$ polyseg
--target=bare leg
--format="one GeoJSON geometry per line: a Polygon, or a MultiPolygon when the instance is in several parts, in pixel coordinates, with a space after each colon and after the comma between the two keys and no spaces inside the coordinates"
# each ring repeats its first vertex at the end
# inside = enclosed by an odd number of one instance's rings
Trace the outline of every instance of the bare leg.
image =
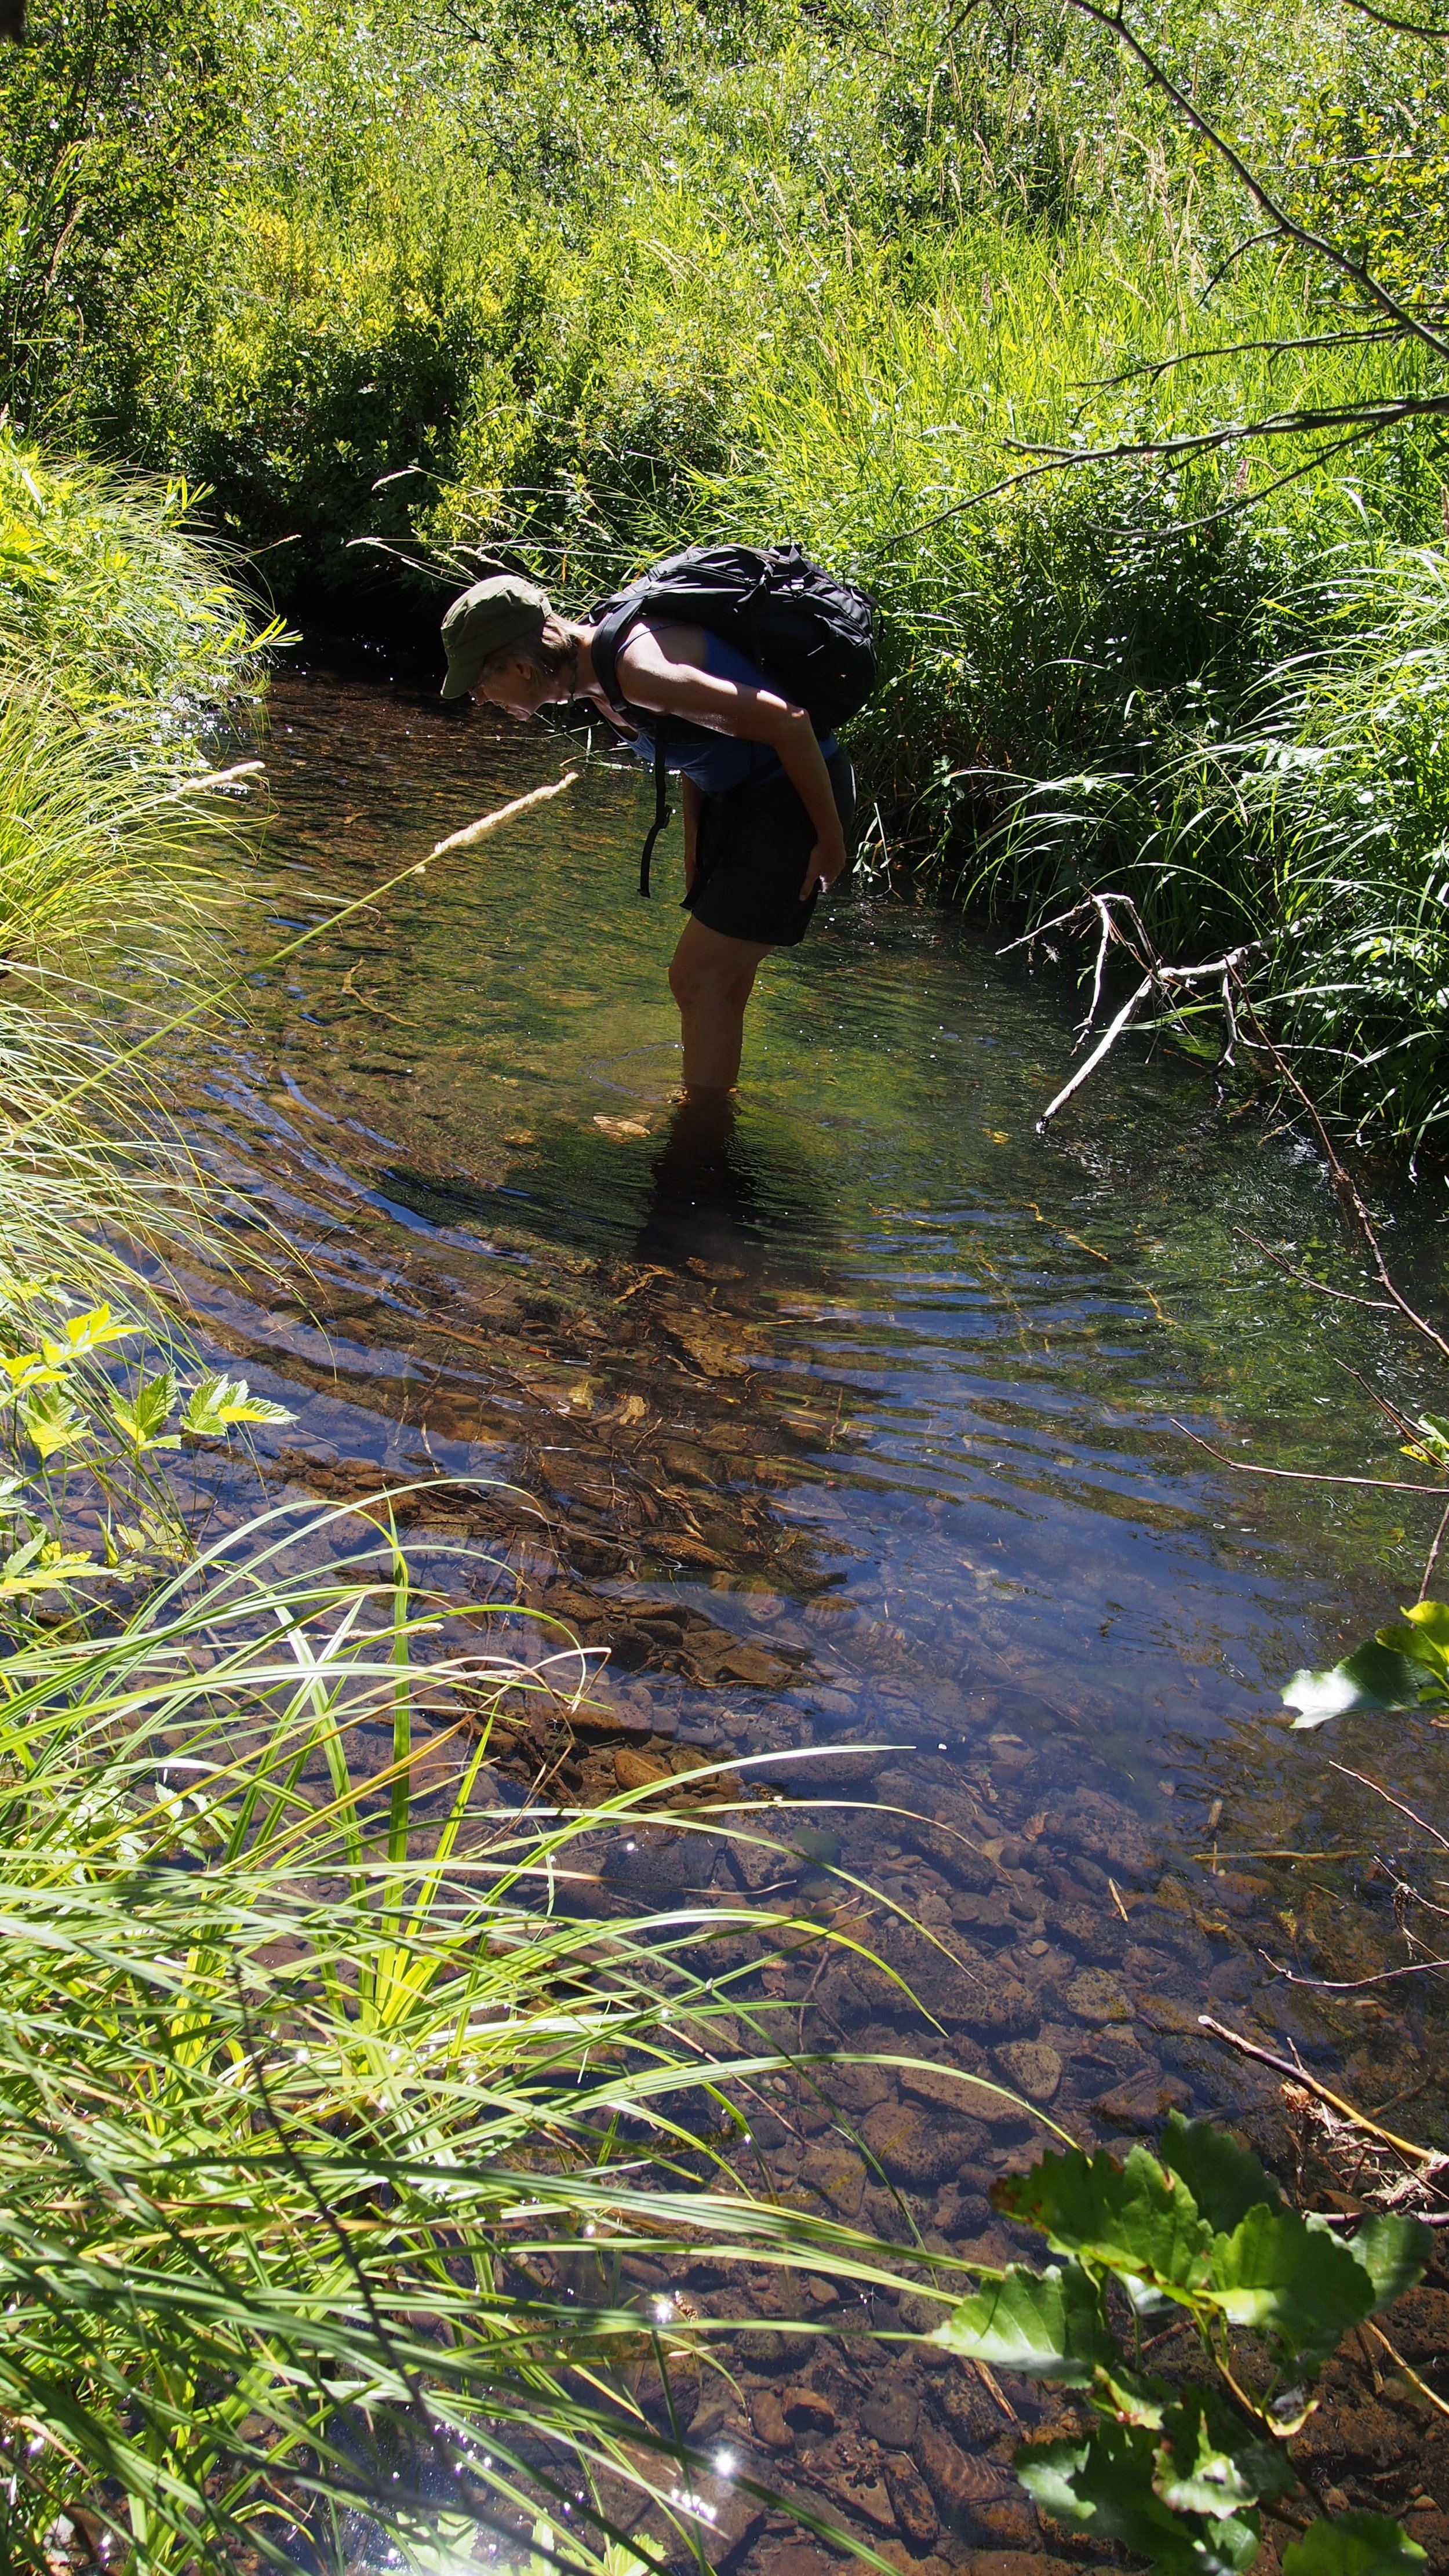
{"type": "Polygon", "coordinates": [[[744,1015],[759,964],[770,952],[769,945],[734,939],[692,919],[685,926],[671,962],[668,979],[681,1013],[684,1085],[688,1095],[727,1094],[737,1081],[741,1057],[744,1015]]]}

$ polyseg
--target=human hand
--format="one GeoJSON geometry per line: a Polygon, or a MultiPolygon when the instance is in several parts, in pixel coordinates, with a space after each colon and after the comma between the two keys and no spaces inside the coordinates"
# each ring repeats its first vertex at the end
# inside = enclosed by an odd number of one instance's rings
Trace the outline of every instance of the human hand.
{"type": "Polygon", "coordinates": [[[799,901],[807,902],[818,886],[831,886],[849,862],[842,830],[838,829],[832,837],[818,839],[811,852],[800,891],[799,901]]]}

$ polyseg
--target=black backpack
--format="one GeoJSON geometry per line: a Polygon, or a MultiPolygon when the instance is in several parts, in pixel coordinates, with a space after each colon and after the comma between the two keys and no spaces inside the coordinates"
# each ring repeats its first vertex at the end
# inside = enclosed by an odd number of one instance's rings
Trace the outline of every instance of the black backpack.
{"type": "MultiPolygon", "coordinates": [[[[700,626],[740,651],[776,689],[806,709],[818,734],[828,734],[865,704],[879,679],[871,602],[863,592],[829,574],[791,542],[764,550],[733,544],[689,548],[661,562],[591,611],[593,668],[605,695],[620,714],[629,712],[616,675],[618,658],[630,631],[639,619],[700,626]]],[[[650,719],[655,741],[655,818],[641,858],[640,893],[647,898],[653,847],[669,819],[664,718],[650,719]]],[[[668,731],[675,744],[716,738],[678,718],[669,718],[668,731]]]]}

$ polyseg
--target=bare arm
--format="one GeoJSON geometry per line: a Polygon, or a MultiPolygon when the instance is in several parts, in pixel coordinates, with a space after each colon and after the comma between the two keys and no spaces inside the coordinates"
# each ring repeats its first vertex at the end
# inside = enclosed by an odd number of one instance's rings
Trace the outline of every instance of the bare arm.
{"type": "Polygon", "coordinates": [[[648,711],[675,715],[734,739],[764,744],[774,751],[809,815],[816,837],[800,895],[804,901],[818,883],[831,884],[847,863],[847,850],[830,778],[808,713],[771,690],[747,688],[709,673],[683,655],[703,646],[703,638],[693,629],[667,629],[658,634],[636,628],[618,659],[618,673],[632,703],[648,711]]]}

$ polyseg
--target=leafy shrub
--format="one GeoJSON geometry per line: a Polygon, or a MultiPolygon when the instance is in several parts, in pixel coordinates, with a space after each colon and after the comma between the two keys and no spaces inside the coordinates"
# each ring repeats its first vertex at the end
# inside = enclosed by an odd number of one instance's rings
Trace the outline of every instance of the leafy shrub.
{"type": "Polygon", "coordinates": [[[1304,2526],[1290,2505],[1299,2488],[1288,2444],[1315,2408],[1314,2379],[1346,2334],[1417,2281],[1433,2240],[1418,2220],[1386,2213],[1366,2218],[1349,2237],[1287,2205],[1257,2159],[1218,2130],[1170,2114],[1157,2153],[1134,2146],[1125,2165],[1074,2148],[996,2183],[991,2197],[1005,2216],[1040,2229],[1058,2262],[1039,2274],[1016,2264],[957,2309],[932,2338],[952,2352],[1082,2393],[1096,2421],[1080,2433],[1024,2445],[1015,2461],[1021,2483],[1046,2513],[1076,2530],[1140,2553],[1172,2576],[1246,2576],[1262,2546],[1262,2508],[1298,2525],[1301,2535],[1283,2554],[1284,2576],[1406,2576],[1426,2563],[1423,2551],[1386,2517],[1354,2512],[1304,2526]],[[1141,2332],[1175,2316],[1192,2325],[1209,2375],[1180,2387],[1142,2367],[1141,2332]],[[1132,2328],[1133,2352],[1123,2351],[1107,2293],[1112,2284],[1132,2328]]]}

